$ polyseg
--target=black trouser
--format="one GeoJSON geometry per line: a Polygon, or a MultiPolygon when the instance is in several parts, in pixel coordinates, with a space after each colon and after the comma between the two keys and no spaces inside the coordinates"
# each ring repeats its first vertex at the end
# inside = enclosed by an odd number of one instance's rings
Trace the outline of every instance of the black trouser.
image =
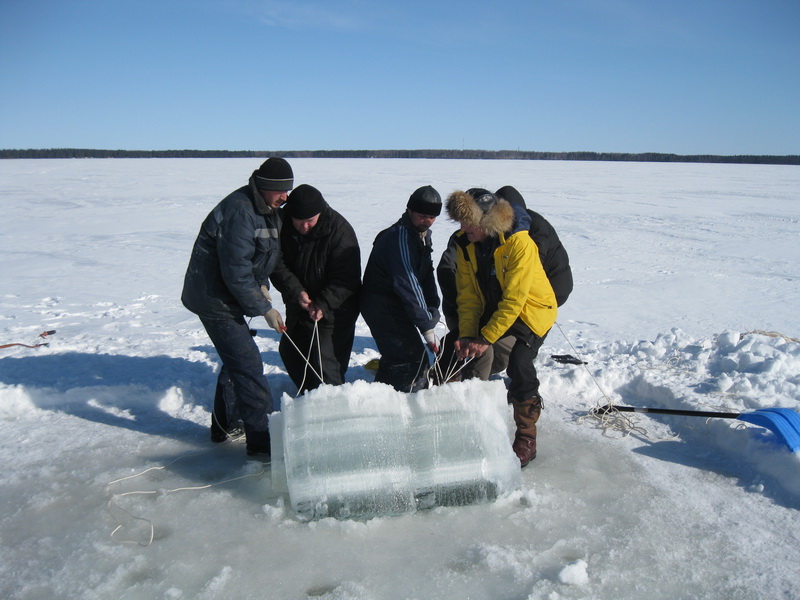
{"type": "Polygon", "coordinates": [[[375,381],[390,385],[396,390],[404,392],[416,391],[427,387],[427,373],[429,366],[427,352],[417,328],[410,320],[404,310],[387,310],[386,302],[376,301],[362,303],[362,315],[367,323],[381,355],[375,381]]]}
{"type": "Polygon", "coordinates": [[[355,327],[355,318],[351,315],[337,315],[332,319],[324,318],[316,323],[318,339],[314,336],[315,324],[306,313],[298,314],[287,312],[287,335],[282,337],[279,346],[279,351],[285,367],[290,377],[300,392],[317,388],[323,383],[333,385],[342,385],[348,367],[354,339],[355,327]],[[322,366],[320,371],[320,354],[322,366]]]}
{"type": "Polygon", "coordinates": [[[224,430],[234,425],[237,417],[243,421],[248,446],[269,448],[268,416],[273,410],[273,401],[267,380],[263,370],[263,364],[259,350],[244,319],[210,319],[200,318],[223,363],[219,373],[212,420],[224,430]]]}

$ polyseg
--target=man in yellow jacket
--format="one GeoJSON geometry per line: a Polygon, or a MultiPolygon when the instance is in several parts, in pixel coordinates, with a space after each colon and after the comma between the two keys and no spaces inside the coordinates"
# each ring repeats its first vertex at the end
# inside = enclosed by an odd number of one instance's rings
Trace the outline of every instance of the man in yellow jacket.
{"type": "Polygon", "coordinates": [[[474,188],[465,192],[456,190],[447,200],[447,213],[452,220],[459,222],[462,232],[458,238],[456,277],[459,338],[455,344],[457,357],[474,359],[465,369],[464,377],[468,378],[479,361],[489,359],[490,345],[511,335],[515,340],[506,370],[509,378],[508,398],[514,409],[516,432],[513,449],[524,468],[536,455],[536,424],[543,406],[534,361],[545,337],[555,321],[557,313],[556,298],[542,265],[536,245],[528,234],[530,219],[524,209],[511,204],[484,189],[474,188]]]}

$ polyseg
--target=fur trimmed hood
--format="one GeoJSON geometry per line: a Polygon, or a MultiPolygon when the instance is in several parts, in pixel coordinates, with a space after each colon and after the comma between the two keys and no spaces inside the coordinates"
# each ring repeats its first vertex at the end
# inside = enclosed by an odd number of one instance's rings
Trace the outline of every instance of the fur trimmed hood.
{"type": "Polygon", "coordinates": [[[450,219],[466,226],[478,227],[486,231],[489,235],[494,237],[512,230],[515,222],[515,213],[511,204],[507,201],[497,197],[486,190],[476,189],[471,189],[466,192],[458,190],[453,192],[448,198],[446,204],[446,210],[450,219]]]}

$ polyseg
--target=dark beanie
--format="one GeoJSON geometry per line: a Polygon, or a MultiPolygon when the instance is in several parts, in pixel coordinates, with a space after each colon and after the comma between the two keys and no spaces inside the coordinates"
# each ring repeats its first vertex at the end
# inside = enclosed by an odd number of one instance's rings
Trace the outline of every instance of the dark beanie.
{"type": "Polygon", "coordinates": [[[482,188],[472,188],[466,191],[474,200],[476,204],[481,210],[484,213],[488,212],[497,202],[496,196],[487,190],[482,188]]]}
{"type": "Polygon", "coordinates": [[[253,174],[256,186],[259,190],[276,191],[290,191],[293,187],[293,172],[291,167],[285,159],[278,157],[269,157],[253,174]]]}
{"type": "Polygon", "coordinates": [[[519,205],[525,208],[526,206],[525,201],[521,194],[512,186],[504,186],[496,191],[495,195],[504,199],[510,203],[519,205]]]}
{"type": "Polygon", "coordinates": [[[328,206],[321,193],[315,187],[305,184],[301,184],[290,193],[284,208],[290,217],[300,220],[309,219],[319,214],[328,206]]]}
{"type": "Polygon", "coordinates": [[[442,203],[440,195],[432,186],[423,186],[414,191],[410,197],[406,207],[412,211],[426,215],[435,217],[440,215],[442,208],[442,203]]]}

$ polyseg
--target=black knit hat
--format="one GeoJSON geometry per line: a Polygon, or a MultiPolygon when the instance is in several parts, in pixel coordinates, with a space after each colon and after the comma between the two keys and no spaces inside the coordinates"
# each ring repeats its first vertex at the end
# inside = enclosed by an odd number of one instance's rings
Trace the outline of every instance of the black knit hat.
{"type": "Polygon", "coordinates": [[[295,219],[302,220],[309,219],[319,214],[328,206],[321,193],[315,187],[305,184],[301,184],[290,193],[284,208],[289,216],[295,219]]]}
{"type": "Polygon", "coordinates": [[[497,197],[486,189],[480,188],[472,188],[466,191],[474,200],[476,204],[481,210],[483,213],[487,213],[497,202],[497,197]]]}
{"type": "Polygon", "coordinates": [[[410,197],[406,207],[412,211],[426,215],[435,217],[440,215],[442,208],[442,201],[439,193],[432,186],[423,186],[414,191],[410,197]]]}
{"type": "Polygon", "coordinates": [[[269,157],[253,174],[256,186],[259,190],[276,191],[290,191],[293,187],[293,172],[291,167],[285,159],[278,157],[269,157]]]}

